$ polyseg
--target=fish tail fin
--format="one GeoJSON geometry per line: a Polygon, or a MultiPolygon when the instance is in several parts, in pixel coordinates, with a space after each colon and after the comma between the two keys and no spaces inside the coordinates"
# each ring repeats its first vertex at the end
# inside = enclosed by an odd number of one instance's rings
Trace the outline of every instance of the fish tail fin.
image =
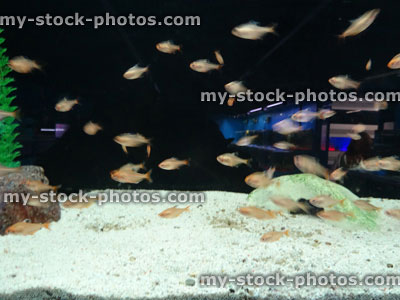
{"type": "Polygon", "coordinates": [[[149,170],[146,174],[145,179],[148,180],[149,183],[152,183],[153,182],[151,176],[152,170],[149,170]]]}
{"type": "Polygon", "coordinates": [[[150,157],[151,149],[151,145],[150,142],[147,146],[146,150],[147,154],[148,159],[150,157]]]}
{"type": "Polygon", "coordinates": [[[271,33],[277,36],[279,36],[279,35],[276,30],[276,29],[278,25],[279,24],[276,23],[272,24],[271,33]]]}
{"type": "Polygon", "coordinates": [[[18,109],[17,110],[13,112],[13,117],[19,121],[21,121],[21,111],[22,110],[18,109]]]}
{"type": "Polygon", "coordinates": [[[361,84],[361,82],[359,82],[355,83],[355,87],[354,85],[355,89],[359,89],[359,88],[361,84]]]}
{"type": "Polygon", "coordinates": [[[190,166],[191,159],[189,158],[185,160],[185,164],[188,166],[190,166]]]}
{"type": "Polygon", "coordinates": [[[58,186],[53,186],[52,189],[53,191],[57,191],[60,187],[61,188],[62,185],[56,185],[58,186]]]}
{"type": "Polygon", "coordinates": [[[190,211],[190,205],[188,205],[188,206],[184,208],[184,211],[190,211]]]}
{"type": "Polygon", "coordinates": [[[286,236],[289,236],[289,230],[285,230],[284,233],[286,236]]]}
{"type": "Polygon", "coordinates": [[[183,45],[178,45],[179,49],[178,47],[178,52],[182,53],[183,52],[182,49],[183,45]]]}
{"type": "Polygon", "coordinates": [[[50,230],[50,226],[49,228],[50,224],[50,222],[46,222],[48,223],[44,223],[43,226],[45,228],[49,230],[50,230]]]}
{"type": "Polygon", "coordinates": [[[246,160],[245,164],[251,167],[252,159],[253,158],[250,158],[246,160]]]}

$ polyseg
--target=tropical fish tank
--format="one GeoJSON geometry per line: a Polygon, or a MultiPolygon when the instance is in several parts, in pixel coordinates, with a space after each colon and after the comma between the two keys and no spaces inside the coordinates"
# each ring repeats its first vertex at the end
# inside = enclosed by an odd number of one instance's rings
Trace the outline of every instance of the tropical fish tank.
{"type": "Polygon", "coordinates": [[[191,0],[147,1],[102,0],[96,1],[4,1],[0,5],[0,300],[233,299],[400,299],[400,53],[398,3],[394,1],[304,0],[195,1],[191,0]]]}

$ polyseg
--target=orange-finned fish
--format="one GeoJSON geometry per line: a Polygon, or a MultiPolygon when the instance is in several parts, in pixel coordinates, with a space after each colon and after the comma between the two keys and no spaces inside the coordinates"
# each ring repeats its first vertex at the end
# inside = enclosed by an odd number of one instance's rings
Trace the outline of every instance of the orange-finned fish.
{"type": "Polygon", "coordinates": [[[335,115],[336,113],[335,111],[327,109],[322,109],[318,111],[317,117],[322,120],[328,119],[329,118],[335,115]]]}
{"type": "Polygon", "coordinates": [[[223,66],[224,65],[215,64],[206,59],[202,59],[195,61],[190,64],[190,68],[195,71],[197,72],[206,73],[213,70],[218,70],[222,68],[223,66]]]}
{"type": "Polygon", "coordinates": [[[251,206],[249,207],[243,207],[239,208],[239,212],[244,215],[246,216],[255,218],[261,220],[267,220],[276,218],[276,214],[274,211],[268,210],[264,210],[257,207],[251,206]]]}
{"type": "Polygon", "coordinates": [[[50,190],[56,191],[62,186],[60,185],[56,186],[52,186],[44,183],[38,180],[26,180],[24,184],[28,189],[34,192],[39,193],[46,192],[50,190]]]}
{"type": "Polygon", "coordinates": [[[293,121],[300,122],[309,122],[314,119],[318,116],[318,113],[307,110],[300,110],[292,115],[291,118],[293,121]]]}
{"type": "Polygon", "coordinates": [[[355,217],[353,213],[349,212],[350,213],[345,213],[334,210],[330,210],[328,211],[321,211],[316,214],[320,218],[332,221],[340,221],[347,217],[355,217]]]}
{"type": "Polygon", "coordinates": [[[275,168],[270,168],[266,171],[262,172],[255,172],[249,175],[245,178],[245,183],[253,188],[266,187],[271,184],[275,168]]]}
{"type": "Polygon", "coordinates": [[[128,163],[120,167],[118,170],[123,171],[121,170],[125,170],[132,171],[132,170],[136,172],[142,169],[144,170],[146,169],[144,163],[145,162],[138,164],[136,164],[128,163]]]}
{"type": "Polygon", "coordinates": [[[86,196],[82,199],[77,195],[68,200],[61,204],[65,208],[82,209],[87,208],[91,206],[97,201],[102,200],[102,196],[100,195],[83,195],[86,196]]]}
{"type": "Polygon", "coordinates": [[[162,161],[159,165],[158,164],[159,168],[166,170],[175,170],[180,168],[181,167],[186,165],[187,167],[189,164],[189,159],[183,160],[178,160],[177,158],[173,157],[162,161]]]}
{"type": "Polygon", "coordinates": [[[234,105],[235,99],[234,97],[230,97],[227,102],[227,105],[231,107],[232,106],[234,105]]]}
{"type": "Polygon", "coordinates": [[[387,210],[386,209],[385,214],[389,216],[400,220],[400,209],[389,209],[391,210],[387,210]]]}
{"type": "Polygon", "coordinates": [[[178,208],[175,206],[176,207],[169,208],[165,210],[160,213],[159,214],[160,217],[165,218],[175,218],[182,214],[184,212],[190,211],[189,210],[190,205],[185,208],[178,208]]]}
{"type": "Polygon", "coordinates": [[[339,168],[335,170],[329,175],[330,180],[334,181],[338,181],[342,179],[347,173],[349,171],[345,171],[341,168],[339,168]]]}
{"type": "Polygon", "coordinates": [[[271,26],[264,26],[266,27],[259,26],[257,22],[251,21],[250,22],[243,24],[237,26],[232,29],[231,33],[235,36],[240,38],[245,39],[255,40],[262,39],[265,34],[271,33],[277,35],[276,28],[277,25],[275,24],[271,26]]]}
{"type": "Polygon", "coordinates": [[[245,164],[250,166],[251,159],[243,159],[237,156],[233,153],[224,153],[226,154],[222,154],[217,157],[217,161],[222,164],[226,166],[232,167],[236,167],[240,165],[241,164],[245,164]]]}
{"type": "MultiPolygon", "coordinates": [[[[144,136],[140,134],[135,134],[126,133],[119,135],[114,138],[114,141],[122,146],[123,151],[128,154],[127,147],[138,147],[146,144],[150,145],[150,139],[144,137],[144,136]]],[[[147,150],[149,156],[150,153],[149,148],[147,150]]]]}
{"type": "Polygon", "coordinates": [[[308,207],[303,203],[298,202],[286,197],[280,196],[271,196],[270,199],[274,204],[281,207],[286,209],[290,211],[294,211],[295,210],[300,209],[307,213],[309,213],[308,207]]]}
{"type": "Polygon", "coordinates": [[[215,50],[217,51],[214,51],[214,56],[215,54],[216,59],[220,65],[224,65],[224,60],[219,50],[215,50]]]}
{"type": "Polygon", "coordinates": [[[10,167],[6,167],[0,164],[0,176],[4,176],[9,174],[12,173],[16,173],[21,172],[21,167],[11,168],[10,167]]]}
{"type": "Polygon", "coordinates": [[[150,170],[146,173],[145,174],[141,173],[138,173],[131,170],[114,170],[110,172],[110,174],[111,178],[115,181],[122,183],[128,183],[137,184],[144,180],[146,180],[151,183],[152,182],[151,175],[152,170],[150,170]]]}
{"type": "Polygon", "coordinates": [[[273,144],[273,148],[274,147],[278,149],[285,150],[293,150],[297,148],[297,146],[288,142],[284,141],[280,141],[282,142],[277,142],[273,144]]]}
{"type": "Polygon", "coordinates": [[[20,110],[18,110],[11,112],[0,110],[0,121],[8,117],[11,117],[15,119],[20,120],[20,110]]]}
{"type": "Polygon", "coordinates": [[[358,207],[363,210],[368,211],[377,211],[382,209],[383,208],[377,207],[369,203],[369,201],[365,200],[355,200],[353,203],[358,207]]]}
{"type": "Polygon", "coordinates": [[[227,92],[231,95],[236,95],[239,93],[243,93],[247,91],[249,89],[243,85],[242,81],[234,81],[227,83],[224,87],[227,92]]]}
{"type": "Polygon", "coordinates": [[[322,195],[314,197],[308,201],[314,206],[321,208],[331,207],[339,204],[343,205],[344,201],[344,199],[341,200],[335,199],[327,195],[322,195]]]}
{"type": "Polygon", "coordinates": [[[294,163],[295,165],[301,172],[306,173],[314,174],[323,177],[328,180],[329,178],[329,173],[327,169],[317,162],[317,160],[313,157],[305,155],[298,155],[294,156],[294,163]]]}
{"type": "Polygon", "coordinates": [[[358,89],[361,83],[357,81],[351,79],[346,75],[338,75],[340,76],[331,77],[328,81],[331,85],[338,89],[342,90],[353,89],[358,89]]]}
{"type": "Polygon", "coordinates": [[[83,130],[86,134],[90,135],[94,135],[97,134],[98,131],[103,129],[100,125],[91,121],[89,121],[84,125],[83,130]]]}
{"type": "Polygon", "coordinates": [[[69,100],[66,98],[64,98],[58,102],[55,106],[55,110],[59,112],[67,112],[71,110],[75,105],[79,103],[79,101],[75,99],[73,100],[69,100]]]}
{"type": "Polygon", "coordinates": [[[380,159],[377,157],[372,157],[374,158],[365,159],[367,160],[362,160],[360,163],[360,167],[365,170],[368,171],[379,171],[380,169],[380,163],[379,165],[380,159]]]}
{"type": "Polygon", "coordinates": [[[279,232],[273,231],[266,233],[260,238],[261,242],[273,242],[277,241],[284,235],[289,236],[289,230],[287,230],[285,231],[279,232]]]}
{"type": "Polygon", "coordinates": [[[365,68],[367,71],[371,70],[372,62],[372,61],[373,60],[369,59],[366,64],[365,68]]]}
{"type": "Polygon", "coordinates": [[[356,19],[352,21],[351,20],[351,24],[343,33],[339,35],[339,38],[344,38],[357,35],[365,30],[373,23],[380,11],[380,9],[374,9],[369,11],[368,11],[356,19]]]}
{"type": "Polygon", "coordinates": [[[38,231],[43,228],[49,229],[49,227],[50,223],[45,223],[43,224],[39,223],[19,222],[10,226],[5,230],[5,234],[27,235],[32,235],[38,231]]]}
{"type": "Polygon", "coordinates": [[[18,56],[9,60],[9,62],[8,66],[15,72],[24,74],[32,72],[35,69],[42,70],[41,66],[34,61],[22,56],[18,56]]]}
{"type": "Polygon", "coordinates": [[[295,123],[290,119],[285,119],[283,120],[278,122],[273,125],[273,130],[283,135],[287,135],[298,132],[303,130],[302,126],[300,126],[295,123]]]}
{"type": "Polygon", "coordinates": [[[244,136],[239,139],[235,144],[238,146],[247,146],[253,143],[253,141],[259,136],[257,135],[254,135],[250,136],[244,136]]]}
{"type": "Polygon", "coordinates": [[[123,75],[124,78],[130,80],[132,80],[140,78],[144,75],[143,74],[149,71],[149,67],[139,67],[136,63],[136,65],[127,70],[123,75]]]}
{"type": "Polygon", "coordinates": [[[392,157],[387,157],[380,159],[378,163],[380,168],[384,170],[395,171],[400,171],[400,160],[395,158],[396,157],[390,156],[392,157]]]}
{"type": "Polygon", "coordinates": [[[156,44],[156,49],[161,52],[168,54],[174,54],[179,51],[180,53],[181,49],[181,46],[175,44],[171,41],[169,40],[167,41],[161,42],[156,44]]]}
{"type": "Polygon", "coordinates": [[[400,53],[398,54],[391,59],[388,64],[387,63],[388,68],[393,69],[399,69],[400,67],[400,53]]]}

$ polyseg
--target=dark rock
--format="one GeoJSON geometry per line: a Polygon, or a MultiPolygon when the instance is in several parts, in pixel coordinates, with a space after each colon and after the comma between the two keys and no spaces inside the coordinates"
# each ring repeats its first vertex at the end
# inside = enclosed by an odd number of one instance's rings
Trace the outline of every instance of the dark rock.
{"type": "Polygon", "coordinates": [[[40,207],[26,206],[21,202],[6,202],[5,195],[8,193],[20,194],[19,195],[33,193],[25,187],[24,182],[26,180],[39,180],[46,184],[50,183],[44,174],[43,168],[36,166],[23,166],[20,173],[13,173],[0,177],[0,235],[4,235],[5,230],[10,226],[18,222],[26,220],[35,223],[42,223],[56,221],[60,220],[60,208],[58,203],[51,203],[46,207],[40,207]]]}

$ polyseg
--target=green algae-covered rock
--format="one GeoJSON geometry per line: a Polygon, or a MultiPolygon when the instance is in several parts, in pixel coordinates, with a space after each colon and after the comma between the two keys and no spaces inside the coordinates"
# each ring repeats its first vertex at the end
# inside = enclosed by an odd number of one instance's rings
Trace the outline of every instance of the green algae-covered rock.
{"type": "Polygon", "coordinates": [[[321,195],[328,195],[335,199],[344,200],[343,204],[337,205],[331,208],[342,212],[349,213],[355,217],[350,217],[347,219],[355,225],[359,225],[371,230],[375,228],[378,216],[377,212],[368,212],[360,209],[352,203],[353,201],[359,199],[357,195],[354,194],[346,188],[340,185],[311,174],[297,174],[295,175],[289,175],[278,177],[272,180],[272,184],[265,188],[259,188],[250,193],[248,197],[249,204],[251,205],[268,209],[273,209],[277,210],[281,209],[268,199],[272,196],[277,195],[292,198],[290,199],[297,200],[301,198],[309,199],[321,195]]]}

